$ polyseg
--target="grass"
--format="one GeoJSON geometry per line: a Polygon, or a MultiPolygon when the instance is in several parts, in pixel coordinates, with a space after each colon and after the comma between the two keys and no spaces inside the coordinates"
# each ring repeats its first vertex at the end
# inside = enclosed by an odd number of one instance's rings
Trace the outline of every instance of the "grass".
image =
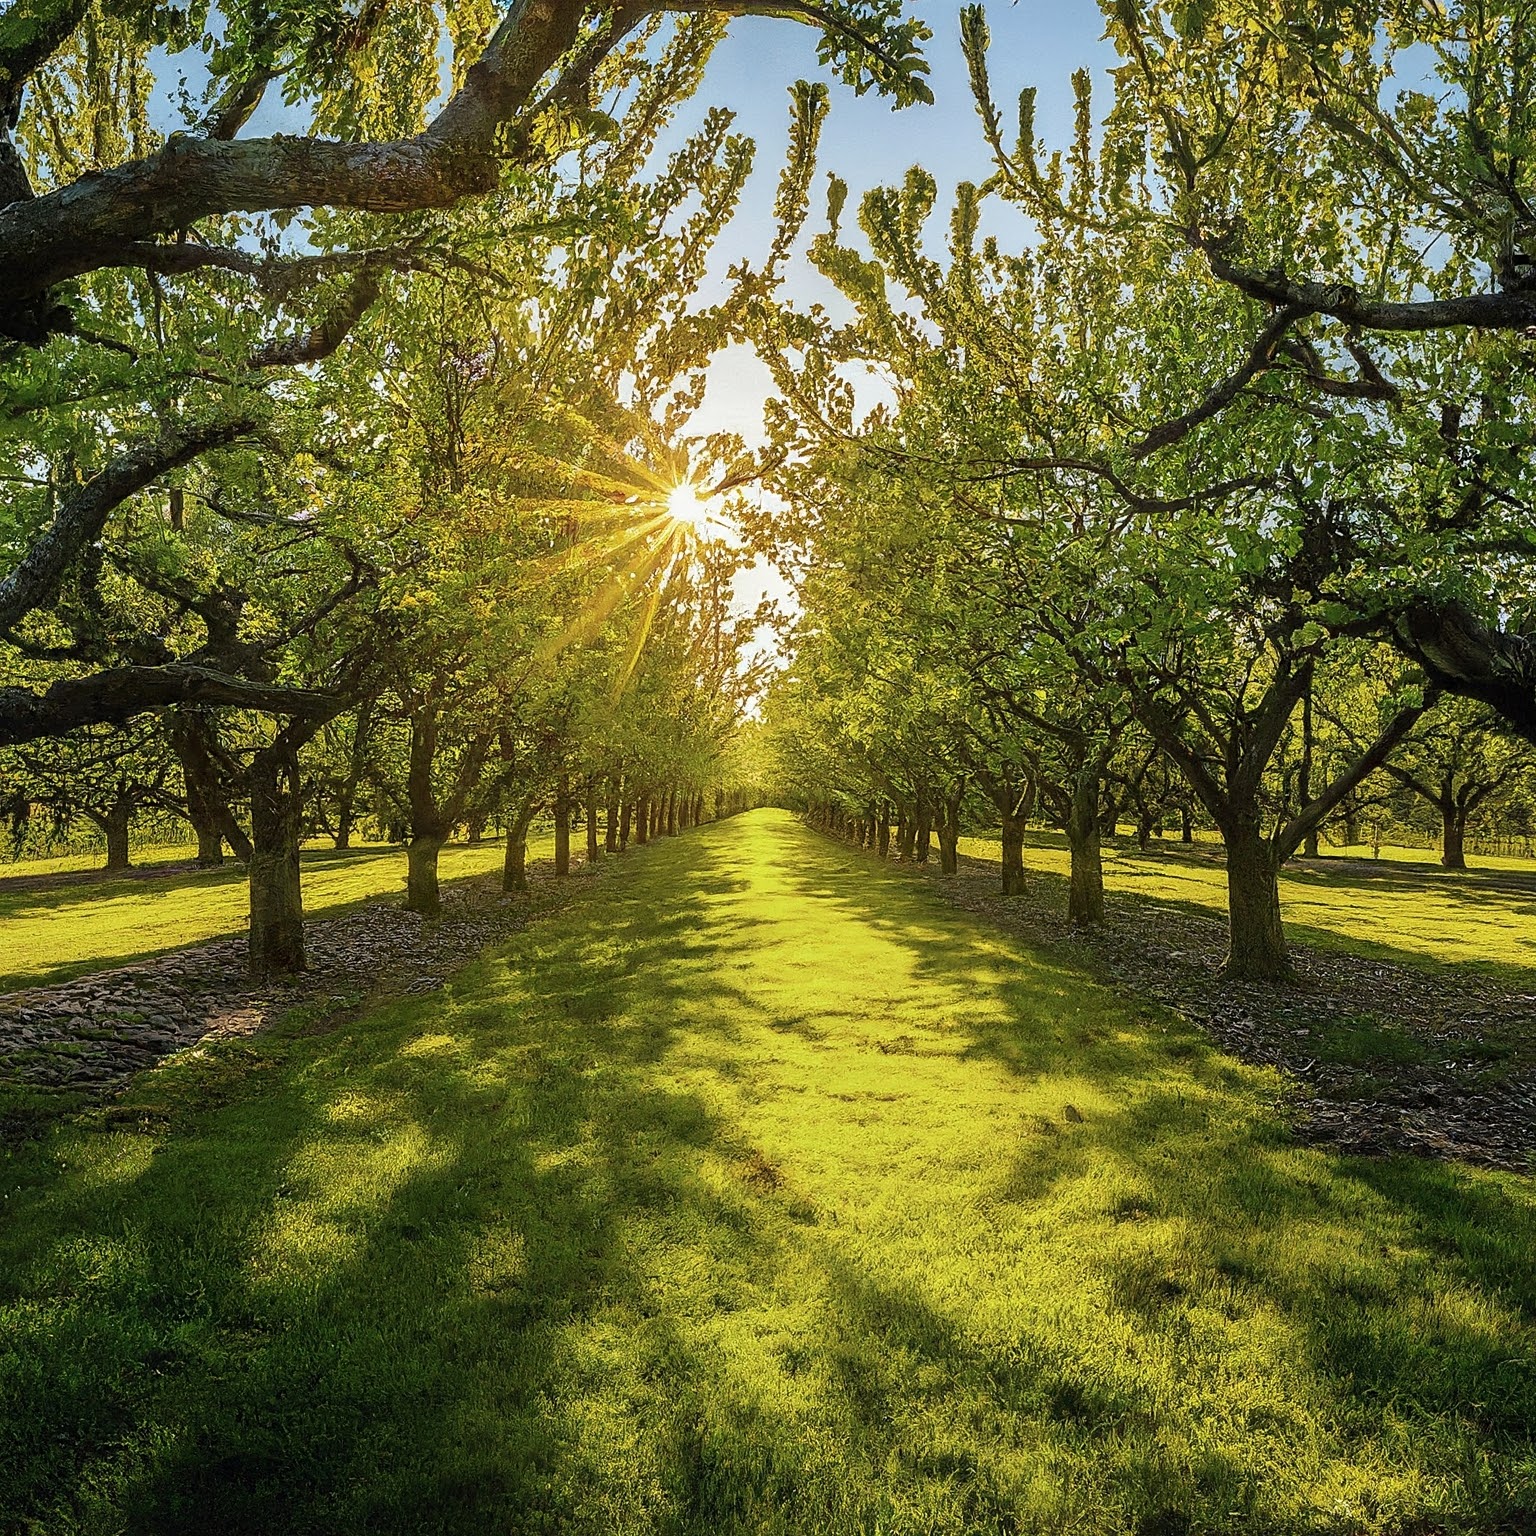
{"type": "MultiPolygon", "coordinates": [[[[1288,931],[1296,938],[1372,958],[1469,967],[1536,990],[1536,869],[1529,860],[1480,858],[1474,871],[1451,873],[1432,864],[1385,858],[1367,873],[1351,867],[1331,868],[1328,860],[1289,866],[1280,877],[1280,896],[1288,931]]],[[[1226,873],[1216,849],[1202,855],[1183,852],[1176,843],[1154,844],[1145,855],[1133,846],[1103,849],[1106,892],[1154,900],[1186,903],[1226,915],[1226,873]]],[[[1065,878],[1071,864],[1064,837],[1031,832],[1025,865],[1065,878]]],[[[999,843],[992,838],[965,838],[959,843],[962,854],[994,861],[1000,860],[999,843]]]]}
{"type": "MultiPolygon", "coordinates": [[[[0,991],[50,984],[246,929],[248,918],[248,893],[244,870],[232,863],[219,869],[189,872],[150,880],[129,878],[67,885],[52,889],[0,890],[0,991]]],[[[340,853],[312,849],[302,854],[305,909],[309,916],[334,916],[361,903],[404,890],[406,859],[402,849],[374,847],[340,853]]],[[[462,879],[499,868],[504,852],[500,843],[444,848],[439,866],[444,880],[462,879]]],[[[552,835],[529,845],[531,857],[546,857],[552,850],[552,835]]]]}
{"type": "Polygon", "coordinates": [[[1528,1531],[1536,1520],[1536,1190],[1530,1180],[1411,1160],[1349,1160],[1291,1144],[1274,1103],[1279,1080],[1219,1055],[1184,1027],[1038,957],[873,860],[763,812],[630,853],[576,899],[432,996],[402,1000],[360,1019],[303,1015],[274,1034],[183,1058],[145,1077],[108,1122],[74,1125],[12,1159],[0,1191],[0,1526],[31,1533],[747,1533],[1127,1533],[1398,1533],[1528,1531]]]}

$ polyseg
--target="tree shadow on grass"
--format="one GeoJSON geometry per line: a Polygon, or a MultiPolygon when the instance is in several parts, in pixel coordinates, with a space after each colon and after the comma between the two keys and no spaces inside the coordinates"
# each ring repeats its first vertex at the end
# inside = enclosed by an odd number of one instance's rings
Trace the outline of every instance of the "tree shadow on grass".
{"type": "MultiPolygon", "coordinates": [[[[1092,1311],[1220,1378],[1220,1350],[1190,1344],[1222,1309],[1234,1327],[1278,1313],[1323,1408],[1367,1442],[1391,1402],[1440,1472],[1455,1462],[1457,1424],[1475,1424],[1499,1466],[1525,1444],[1515,1417],[1536,1407],[1516,1377],[1496,1414],[1468,1415],[1441,1361],[1454,1355],[1479,1373],[1476,1306],[1531,1287],[1515,1257],[1533,1235],[1521,1185],[1439,1172],[1374,1186],[1379,1169],[1290,1148],[1247,1072],[1059,964],[1031,961],[898,879],[850,879],[842,853],[786,836],[759,869],[722,833],[660,846],[431,998],[400,1002],[327,1036],[275,1036],[142,1085],[158,1096],[159,1133],[95,1138],[77,1129],[28,1155],[0,1245],[4,1401],[0,1517],[52,1531],[218,1532],[958,1532],[1214,1530],[1236,1509],[1250,1531],[1274,1530],[1256,1447],[1285,1443],[1283,1424],[1213,1443],[1096,1338],[1092,1311]],[[1070,1080],[1096,1092],[1078,1120],[1025,1121],[976,1220],[941,1295],[936,1275],[841,1227],[792,1167],[764,1154],[716,1087],[781,1030],[897,1070],[907,1049],[892,1031],[1026,1093],[1070,1080]],[[731,962],[764,916],[753,882],[795,895],[802,875],[822,911],[881,930],[913,986],[943,1010],[919,1041],[872,1017],[861,1045],[837,996],[799,1022],[731,962]],[[1062,1226],[1051,1272],[1033,1294],[1007,1292],[1011,1223],[1049,1207],[1062,1226]],[[1456,1281],[1470,1297],[1463,1341],[1422,1330],[1456,1281]],[[1086,1334],[1055,1315],[1066,1300],[1090,1316],[1086,1334]],[[205,1090],[244,1061],[219,1108],[205,1090]],[[1504,1235],[1483,1251],[1466,1234],[1488,1223],[1504,1235]],[[967,1296],[994,1308],[991,1323],[970,1321],[967,1296]],[[1409,1279],[1420,1310],[1394,1309],[1409,1279]]],[[[848,995],[876,994],[882,978],[857,974],[848,995]]],[[[900,1127],[906,1110],[858,1106],[900,1127]]]]}
{"type": "Polygon", "coordinates": [[[1293,1146],[1272,1103],[1276,1081],[1230,1060],[1153,1008],[1137,1011],[1069,969],[1021,955],[1018,980],[995,982],[995,942],[968,919],[935,910],[936,898],[860,853],[826,843],[806,853],[808,888],[837,888],[830,870],[845,871],[835,904],[905,948],[915,977],[951,986],[962,976],[977,1002],[966,1050],[996,1062],[1027,1085],[1074,1072],[1099,1091],[1088,1110],[1025,1117],[1000,1197],[1027,1215],[1060,1209],[1084,1276],[1110,1315],[1129,1316],[1141,1331],[1183,1351],[1190,1336],[1231,1324],[1274,1329],[1283,1346],[1271,1366],[1304,1361],[1307,1391],[1321,1394],[1353,1437],[1383,1436],[1392,1421],[1434,1448],[1459,1491],[1446,1511],[1448,1529],[1516,1530],[1536,1521],[1536,1492],[1517,1470],[1532,1454],[1536,1404],[1536,1269],[1536,1198],[1528,1180],[1413,1159],[1342,1158],[1293,1146]],[[1099,998],[1099,1007],[1062,1005],[1062,979],[1081,1001],[1099,998]]]}

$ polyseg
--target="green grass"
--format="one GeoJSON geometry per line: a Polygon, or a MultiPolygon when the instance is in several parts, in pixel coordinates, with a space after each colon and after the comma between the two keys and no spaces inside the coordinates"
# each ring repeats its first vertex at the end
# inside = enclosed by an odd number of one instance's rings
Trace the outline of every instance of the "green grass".
{"type": "MultiPolygon", "coordinates": [[[[190,872],[151,880],[125,879],[65,885],[51,890],[0,890],[0,991],[50,984],[220,936],[245,931],[248,919],[248,890],[243,869],[231,863],[220,869],[190,872]]],[[[343,853],[315,850],[303,854],[303,882],[306,911],[311,917],[333,916],[366,901],[404,891],[406,859],[402,849],[373,847],[343,853]]],[[[450,846],[442,851],[440,867],[444,880],[464,879],[499,867],[504,854],[500,842],[474,846],[450,846]]],[[[552,851],[552,836],[530,843],[530,857],[548,857],[552,851]]]]}
{"type": "MultiPolygon", "coordinates": [[[[1489,972],[1517,985],[1536,987],[1536,864],[1520,859],[1479,859],[1475,870],[1457,873],[1383,857],[1382,866],[1367,873],[1329,866],[1328,861],[1289,866],[1280,876],[1283,917],[1293,937],[1370,957],[1466,967],[1489,972]]],[[[1226,915],[1226,873],[1218,856],[1187,854],[1168,841],[1143,854],[1134,847],[1104,848],[1104,874],[1107,893],[1190,904],[1226,915]]],[[[1027,867],[1066,877],[1071,863],[1064,839],[1055,833],[1031,833],[1025,856],[1027,867]]],[[[992,861],[1000,860],[999,843],[993,838],[963,838],[961,853],[992,861]]]]}
{"type": "Polygon", "coordinates": [[[1219,1055],[1186,1029],[1038,957],[879,864],[766,811],[631,853],[575,900],[433,995],[331,1025],[318,1013],[148,1074],[109,1122],[71,1127],[12,1159],[0,1194],[0,1525],[31,1533],[726,1533],[1400,1533],[1528,1531],[1536,1518],[1536,1193],[1530,1180],[1415,1161],[1348,1160],[1290,1144],[1273,1104],[1279,1080],[1219,1055]]]}

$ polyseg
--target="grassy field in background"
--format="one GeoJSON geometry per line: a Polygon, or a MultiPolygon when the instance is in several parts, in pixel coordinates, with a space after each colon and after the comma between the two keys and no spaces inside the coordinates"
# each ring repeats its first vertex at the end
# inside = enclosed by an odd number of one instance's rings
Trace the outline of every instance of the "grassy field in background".
{"type": "MultiPolygon", "coordinates": [[[[1431,862],[1409,863],[1406,850],[1386,850],[1379,864],[1364,851],[1367,868],[1333,859],[1292,863],[1279,880],[1283,915],[1292,937],[1381,958],[1468,966],[1536,987],[1536,863],[1516,858],[1478,858],[1469,872],[1444,871],[1431,862]]],[[[1104,849],[1105,887],[1111,904],[1117,894],[1191,904],[1225,915],[1227,899],[1225,871],[1217,845],[1195,854],[1166,839],[1143,854],[1133,845],[1104,849]]],[[[1031,831],[1025,853],[1026,867],[1066,878],[1071,861],[1063,835],[1031,831]]],[[[960,853],[998,863],[1001,845],[993,838],[961,838],[960,853]]]]}
{"type": "Polygon", "coordinates": [[[445,991],[335,1024],[316,1016],[146,1073],[109,1123],[68,1127],[5,1167],[0,1252],[0,1506],[19,1532],[643,1534],[1061,1533],[1161,1536],[1529,1531],[1536,1520],[1536,1185],[1418,1159],[1347,1159],[1291,1144],[1273,1104],[1280,1080],[1216,1053],[1193,1031],[1037,956],[879,862],[762,811],[630,854],[445,991]]]}
{"type": "MultiPolygon", "coordinates": [[[[44,890],[0,889],[0,991],[47,984],[245,929],[248,921],[248,893],[244,870],[232,863],[215,870],[191,871],[152,880],[122,879],[66,885],[44,890]]],[[[406,856],[401,848],[376,846],[343,853],[308,849],[303,856],[303,886],[307,915],[332,916],[355,905],[405,890],[406,856]]],[[[501,842],[449,847],[441,855],[441,870],[444,880],[461,879],[499,868],[504,853],[501,842]]],[[[530,841],[530,857],[551,856],[553,834],[530,841]]],[[[35,872],[32,863],[16,869],[35,872]]]]}

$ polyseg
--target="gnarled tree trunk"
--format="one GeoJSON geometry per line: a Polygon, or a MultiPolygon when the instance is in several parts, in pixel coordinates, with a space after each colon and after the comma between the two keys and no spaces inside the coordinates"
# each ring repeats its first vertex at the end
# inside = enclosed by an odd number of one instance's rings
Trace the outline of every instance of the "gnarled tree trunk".
{"type": "Polygon", "coordinates": [[[1099,806],[1100,775],[1096,767],[1085,767],[1075,777],[1066,829],[1070,848],[1069,919],[1075,926],[1090,926],[1104,921],[1104,903],[1099,806]]]}
{"type": "Polygon", "coordinates": [[[1221,974],[1237,980],[1284,981],[1293,975],[1282,921],[1278,889],[1279,864],[1273,846],[1262,834],[1259,819],[1242,819],[1225,826],[1229,911],[1229,951],[1221,974]]]}
{"type": "Polygon", "coordinates": [[[250,907],[249,968],[256,978],[300,973],[306,969],[300,863],[302,804],[301,777],[296,749],[281,739],[255,753],[248,775],[251,802],[252,846],[248,863],[250,907]]]}

